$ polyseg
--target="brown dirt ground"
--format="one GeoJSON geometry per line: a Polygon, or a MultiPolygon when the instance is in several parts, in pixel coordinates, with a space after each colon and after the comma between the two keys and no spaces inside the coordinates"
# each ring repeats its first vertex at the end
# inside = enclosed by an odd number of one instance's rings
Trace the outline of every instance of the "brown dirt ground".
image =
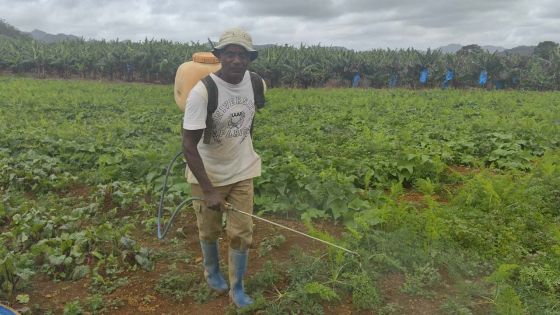
{"type": "MultiPolygon", "coordinates": [[[[163,295],[155,291],[157,281],[169,271],[170,262],[160,258],[156,263],[155,269],[150,272],[139,270],[126,272],[122,275],[128,277],[128,283],[103,298],[107,301],[113,300],[120,301],[122,305],[113,310],[117,314],[224,314],[231,303],[226,295],[220,296],[205,304],[199,304],[187,297],[183,301],[179,302],[168,296],[163,295]]],[[[42,275],[35,278],[25,293],[30,295],[31,304],[41,305],[44,310],[54,310],[55,314],[62,313],[65,302],[77,299],[84,301],[89,295],[89,280],[55,282],[42,275]]],[[[257,247],[253,248],[250,253],[249,277],[261,269],[264,263],[268,260],[283,262],[290,259],[289,250],[295,246],[309,252],[314,252],[325,246],[320,243],[264,223],[255,222],[254,239],[254,244],[258,245],[263,240],[272,238],[280,233],[284,235],[286,239],[279,248],[273,250],[264,257],[259,257],[257,247]]],[[[202,268],[198,266],[202,260],[196,227],[196,219],[193,212],[187,210],[182,215],[177,217],[173,227],[164,241],[159,241],[155,235],[150,235],[139,228],[134,233],[134,238],[143,246],[164,252],[177,250],[169,240],[177,236],[186,245],[184,252],[194,253],[196,266],[188,269],[198,270],[202,275],[202,268]],[[172,232],[183,225],[184,235],[172,232]]],[[[341,226],[322,222],[315,226],[318,230],[325,231],[332,235],[340,236],[345,228],[341,226]]],[[[307,231],[302,223],[285,219],[269,218],[279,223],[301,231],[307,231]]],[[[223,240],[220,243],[220,257],[227,257],[227,242],[223,240]]],[[[329,314],[342,314],[337,312],[329,314]]]]}
{"type": "MultiPolygon", "coordinates": [[[[168,296],[163,295],[155,291],[156,282],[169,270],[170,262],[160,258],[156,264],[154,271],[148,272],[142,270],[128,271],[122,275],[128,277],[128,283],[111,293],[104,296],[104,301],[121,301],[109,313],[116,314],[197,314],[204,315],[225,314],[231,303],[226,295],[220,296],[204,304],[199,304],[187,297],[181,303],[168,296]]],[[[53,310],[55,314],[61,314],[65,303],[77,299],[84,301],[90,295],[88,291],[90,279],[56,282],[41,274],[35,278],[25,293],[30,295],[31,304],[41,305],[42,310],[53,310]]],[[[254,243],[258,244],[265,239],[273,237],[281,233],[286,237],[286,241],[278,248],[273,249],[266,257],[259,257],[257,247],[250,251],[249,277],[262,268],[263,264],[268,260],[283,262],[290,259],[289,252],[296,245],[308,252],[320,255],[325,246],[320,243],[264,223],[256,222],[254,237],[254,243]]],[[[450,285],[444,282],[436,289],[435,297],[431,298],[415,297],[402,293],[400,289],[406,280],[403,274],[388,274],[379,284],[386,302],[397,304],[401,307],[400,314],[440,314],[439,307],[449,292],[450,285]]],[[[196,221],[192,211],[187,211],[177,218],[174,227],[184,226],[184,235],[179,240],[185,244],[186,251],[194,253],[196,265],[200,265],[201,260],[196,229],[196,221]]],[[[143,246],[158,249],[163,252],[177,250],[169,240],[178,235],[171,231],[164,241],[159,241],[155,235],[151,235],[138,228],[135,237],[143,246]]],[[[353,309],[349,298],[338,305],[325,305],[325,314],[376,314],[353,309]]],[[[326,222],[316,223],[316,228],[336,236],[340,236],[344,227],[326,222]]],[[[304,232],[305,226],[300,222],[276,218],[270,218],[276,222],[304,232]]],[[[222,240],[220,248],[221,257],[227,257],[226,242],[222,240]]],[[[190,267],[202,273],[202,267],[190,267]]]]}
{"type": "MultiPolygon", "coordinates": [[[[155,289],[158,280],[169,271],[169,266],[175,261],[181,270],[198,273],[202,276],[201,257],[194,213],[190,210],[184,210],[176,219],[165,240],[159,241],[154,233],[148,233],[139,225],[132,236],[141,246],[149,248],[169,257],[156,260],[155,269],[149,272],[141,270],[123,272],[122,276],[128,278],[128,282],[111,293],[103,295],[103,301],[115,305],[108,308],[110,314],[199,314],[204,315],[224,314],[231,306],[227,295],[219,296],[204,304],[199,304],[188,297],[179,302],[172,297],[158,293],[155,289]],[[181,255],[192,253],[194,259],[188,264],[172,258],[174,254],[181,255]],[[183,227],[183,233],[176,232],[178,227],[183,227]]],[[[250,252],[248,278],[260,270],[266,261],[271,260],[277,263],[290,261],[289,251],[296,246],[317,257],[325,253],[326,245],[280,228],[255,220],[254,245],[250,252]],[[258,256],[258,244],[267,239],[271,239],[281,233],[286,239],[282,244],[263,257],[258,256]]],[[[38,275],[31,282],[30,286],[21,293],[30,295],[30,302],[27,308],[33,309],[30,305],[39,305],[41,309],[30,312],[34,314],[41,314],[50,309],[55,314],[62,314],[65,303],[80,298],[83,306],[90,295],[89,289],[91,279],[84,279],[77,281],[54,281],[43,275],[38,275]]],[[[426,298],[407,295],[400,290],[405,281],[404,274],[387,274],[378,284],[386,303],[399,305],[399,314],[440,314],[440,306],[452,290],[452,280],[444,278],[443,282],[435,289],[435,296],[426,298]]],[[[325,314],[376,314],[371,312],[358,311],[352,307],[351,298],[347,298],[337,305],[325,305],[325,314]]],[[[343,226],[334,224],[330,221],[314,222],[315,228],[340,238],[345,230],[343,226]]],[[[303,232],[308,231],[302,222],[275,217],[266,217],[270,220],[303,232]]],[[[85,187],[79,186],[66,193],[78,197],[86,197],[90,191],[85,187]]],[[[410,193],[403,199],[414,202],[422,202],[422,196],[410,193]]],[[[220,243],[220,257],[227,257],[227,242],[223,240],[220,243]]],[[[17,309],[26,309],[25,305],[16,304],[12,306],[17,309]]],[[[105,200],[105,206],[112,204],[112,200],[105,200]]]]}

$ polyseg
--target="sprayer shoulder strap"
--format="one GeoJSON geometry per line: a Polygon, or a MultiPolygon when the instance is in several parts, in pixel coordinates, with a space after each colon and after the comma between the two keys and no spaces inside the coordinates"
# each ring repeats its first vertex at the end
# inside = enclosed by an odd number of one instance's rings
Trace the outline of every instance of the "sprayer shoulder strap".
{"type": "Polygon", "coordinates": [[[264,87],[263,80],[261,76],[254,72],[250,72],[251,81],[254,95],[254,100],[256,108],[260,109],[264,107],[265,106],[264,87]]]}
{"type": "MultiPolygon", "coordinates": [[[[218,104],[218,89],[215,82],[209,74],[201,80],[205,86],[207,91],[208,97],[207,111],[206,124],[206,128],[203,135],[203,141],[205,144],[209,144],[211,139],[213,125],[213,121],[212,116],[217,108],[218,104]]],[[[250,72],[250,74],[254,98],[255,105],[257,109],[263,108],[265,104],[264,89],[263,79],[259,75],[254,72],[250,72]]],[[[252,123],[251,125],[251,132],[252,130],[252,123]]]]}
{"type": "Polygon", "coordinates": [[[203,143],[208,144],[210,143],[212,131],[213,123],[212,115],[217,108],[218,98],[218,90],[216,84],[209,74],[200,81],[205,85],[207,92],[208,96],[207,111],[206,124],[206,128],[203,135],[203,143]]]}

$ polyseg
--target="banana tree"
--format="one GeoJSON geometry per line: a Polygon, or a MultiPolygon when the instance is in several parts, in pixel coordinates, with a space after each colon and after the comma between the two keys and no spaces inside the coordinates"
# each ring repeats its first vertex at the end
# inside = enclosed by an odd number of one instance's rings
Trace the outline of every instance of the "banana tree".
{"type": "Polygon", "coordinates": [[[30,56],[35,69],[33,70],[40,79],[46,77],[46,66],[47,62],[45,45],[40,43],[34,40],[30,42],[30,52],[31,52],[30,56]]]}
{"type": "Polygon", "coordinates": [[[71,74],[72,66],[74,63],[75,58],[75,54],[71,51],[69,42],[65,41],[60,44],[55,46],[54,53],[54,59],[50,60],[50,67],[54,69],[58,73],[60,77],[65,78],[69,78],[71,74]]]}
{"type": "Polygon", "coordinates": [[[493,84],[496,85],[505,78],[506,74],[505,67],[502,59],[497,52],[492,53],[482,52],[484,53],[477,54],[475,58],[475,63],[479,68],[481,70],[486,70],[488,74],[489,79],[492,80],[493,84]]]}
{"type": "Polygon", "coordinates": [[[21,40],[8,38],[0,42],[2,54],[0,58],[5,66],[6,68],[15,73],[24,72],[24,58],[23,49],[20,48],[20,44],[21,40]]]}
{"type": "Polygon", "coordinates": [[[253,69],[265,78],[269,83],[269,87],[273,88],[277,86],[282,76],[282,72],[283,68],[286,58],[287,51],[287,47],[275,46],[265,49],[259,52],[259,56],[254,63],[251,64],[252,69],[253,69]]]}
{"type": "Polygon", "coordinates": [[[369,85],[373,87],[380,88],[387,86],[389,78],[389,76],[385,70],[389,67],[386,66],[389,64],[389,59],[385,53],[381,50],[374,50],[365,52],[358,55],[358,62],[361,66],[360,68],[364,75],[366,82],[369,82],[369,85]]]}
{"type": "MultiPolygon", "coordinates": [[[[444,74],[442,67],[440,66],[442,58],[442,53],[438,50],[432,50],[428,48],[428,49],[425,53],[420,51],[414,50],[417,64],[413,66],[417,69],[419,75],[420,72],[425,70],[429,71],[429,76],[435,78],[441,78],[444,74]]],[[[434,79],[430,81],[433,82],[429,85],[433,86],[434,79]]]]}
{"type": "Polygon", "coordinates": [[[318,66],[303,50],[303,44],[299,51],[295,50],[290,51],[283,67],[284,72],[283,73],[282,80],[285,84],[295,88],[296,87],[300,87],[307,88],[315,81],[318,70],[318,66]]]}

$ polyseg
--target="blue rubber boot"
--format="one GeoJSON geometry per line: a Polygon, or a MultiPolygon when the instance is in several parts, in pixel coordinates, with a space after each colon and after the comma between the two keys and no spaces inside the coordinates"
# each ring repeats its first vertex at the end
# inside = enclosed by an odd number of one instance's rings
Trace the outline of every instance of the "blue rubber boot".
{"type": "Polygon", "coordinates": [[[210,288],[219,293],[224,294],[228,289],[228,285],[223,277],[220,272],[219,265],[218,245],[217,241],[211,242],[204,241],[200,241],[203,257],[204,275],[208,284],[210,288]]]}
{"type": "Polygon", "coordinates": [[[244,275],[247,269],[248,254],[248,250],[241,251],[230,248],[229,251],[229,277],[231,288],[229,292],[229,296],[237,307],[244,307],[249,305],[253,303],[253,301],[250,297],[246,295],[244,291],[243,280],[244,275]]]}

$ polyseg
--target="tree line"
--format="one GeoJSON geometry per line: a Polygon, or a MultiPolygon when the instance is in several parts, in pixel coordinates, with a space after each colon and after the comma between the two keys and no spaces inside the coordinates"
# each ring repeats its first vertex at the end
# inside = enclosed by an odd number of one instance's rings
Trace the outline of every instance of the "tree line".
{"type": "MultiPolygon", "coordinates": [[[[402,87],[406,88],[429,87],[440,87],[451,70],[454,76],[445,85],[458,88],[481,87],[479,78],[483,70],[489,79],[482,87],[489,88],[496,86],[511,88],[537,90],[560,90],[560,50],[558,42],[546,41],[538,44],[531,56],[524,56],[512,53],[489,53],[477,45],[465,46],[455,53],[443,53],[438,50],[421,51],[413,49],[377,49],[366,51],[357,51],[317,45],[283,46],[274,45],[259,49],[259,57],[251,65],[251,69],[261,74],[267,81],[269,87],[290,87],[301,88],[329,86],[333,87],[350,86],[353,77],[358,74],[362,77],[361,86],[378,88],[389,87],[402,87]],[[427,69],[429,74],[424,82],[420,82],[419,75],[427,69]]],[[[75,78],[170,83],[174,81],[175,73],[179,65],[191,59],[193,53],[210,50],[209,45],[195,42],[181,43],[166,40],[120,41],[75,40],[49,44],[23,37],[11,37],[0,34],[0,71],[15,73],[31,73],[40,78],[55,76],[63,78],[75,78]]]]}

